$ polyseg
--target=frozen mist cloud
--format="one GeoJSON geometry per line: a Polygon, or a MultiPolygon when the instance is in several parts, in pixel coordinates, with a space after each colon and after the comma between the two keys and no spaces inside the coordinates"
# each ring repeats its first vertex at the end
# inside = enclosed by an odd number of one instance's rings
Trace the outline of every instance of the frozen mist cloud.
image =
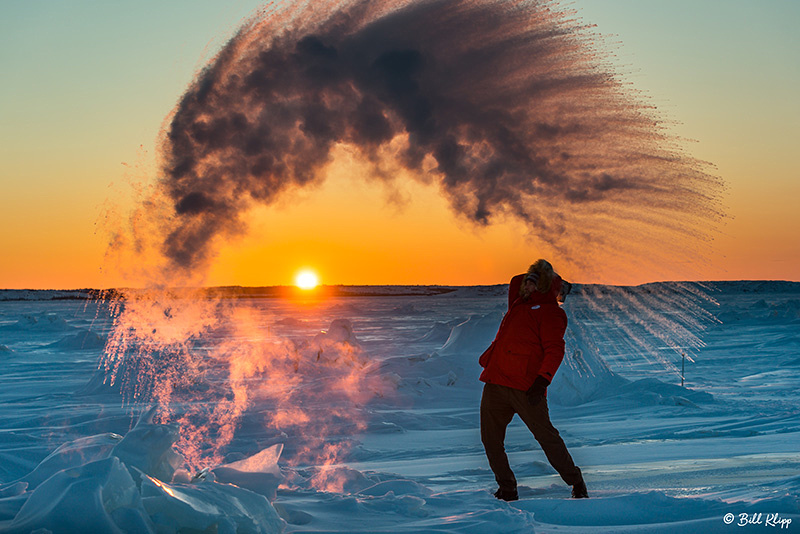
{"type": "Polygon", "coordinates": [[[435,184],[458,216],[479,226],[510,219],[523,222],[533,239],[554,249],[567,261],[591,263],[609,256],[657,265],[652,256],[692,256],[721,216],[719,199],[723,186],[704,164],[687,155],[667,132],[658,113],[615,72],[601,38],[555,1],[509,3],[486,0],[464,1],[372,2],[353,0],[267,8],[247,22],[191,84],[174,111],[161,147],[163,164],[155,201],[136,215],[165,218],[158,228],[158,249],[166,258],[169,270],[186,273],[205,269],[221,242],[246,233],[243,215],[257,204],[269,205],[301,188],[313,187],[326,179],[328,166],[343,148],[367,164],[374,179],[390,182],[400,175],[435,184]]]}

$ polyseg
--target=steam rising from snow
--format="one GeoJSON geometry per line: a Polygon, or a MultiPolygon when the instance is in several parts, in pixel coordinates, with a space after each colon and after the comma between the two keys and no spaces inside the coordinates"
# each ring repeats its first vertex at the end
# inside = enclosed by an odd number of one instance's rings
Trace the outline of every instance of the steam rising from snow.
{"type": "Polygon", "coordinates": [[[260,417],[262,427],[271,431],[276,439],[289,436],[297,439],[297,449],[287,461],[326,465],[333,462],[345,445],[330,439],[334,434],[352,433],[363,428],[363,416],[357,406],[376,395],[383,393],[383,386],[374,375],[365,373],[368,362],[348,320],[334,320],[326,330],[309,339],[292,339],[272,334],[264,316],[251,307],[234,301],[208,299],[199,294],[168,295],[161,291],[147,291],[120,303],[114,326],[101,362],[102,372],[89,387],[90,392],[111,388],[119,392],[128,404],[158,405],[157,422],[177,424],[181,430],[176,446],[193,470],[222,460],[222,453],[233,438],[246,412],[254,406],[271,406],[260,417]]]}

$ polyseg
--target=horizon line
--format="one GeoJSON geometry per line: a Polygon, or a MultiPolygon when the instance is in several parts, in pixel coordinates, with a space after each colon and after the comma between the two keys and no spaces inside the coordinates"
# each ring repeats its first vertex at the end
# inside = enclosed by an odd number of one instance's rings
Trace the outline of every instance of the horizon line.
{"type": "MultiPolygon", "coordinates": [[[[494,284],[441,284],[437,283],[401,284],[396,283],[378,284],[320,284],[313,289],[303,290],[292,284],[261,285],[257,286],[231,284],[208,286],[185,286],[147,287],[123,286],[102,288],[98,287],[42,288],[23,287],[19,288],[0,288],[0,291],[50,291],[73,292],[85,291],[98,292],[127,291],[144,291],[157,289],[170,290],[215,290],[238,289],[250,290],[269,289],[284,289],[304,291],[310,293],[325,288],[370,288],[393,287],[400,288],[404,287],[413,288],[454,288],[495,287],[508,285],[508,281],[494,284]]],[[[570,282],[575,286],[639,287],[654,284],[681,283],[709,283],[713,284],[722,283],[762,283],[766,282],[785,283],[800,283],[800,280],[774,279],[706,279],[704,280],[659,280],[637,284],[619,284],[596,282],[570,282]]]]}

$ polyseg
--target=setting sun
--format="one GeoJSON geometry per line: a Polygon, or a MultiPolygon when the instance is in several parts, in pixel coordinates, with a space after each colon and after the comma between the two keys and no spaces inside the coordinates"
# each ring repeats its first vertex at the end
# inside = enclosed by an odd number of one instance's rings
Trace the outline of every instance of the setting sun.
{"type": "Polygon", "coordinates": [[[315,288],[319,283],[319,279],[316,273],[308,269],[304,269],[297,274],[295,278],[295,282],[296,286],[302,289],[306,290],[315,288]]]}

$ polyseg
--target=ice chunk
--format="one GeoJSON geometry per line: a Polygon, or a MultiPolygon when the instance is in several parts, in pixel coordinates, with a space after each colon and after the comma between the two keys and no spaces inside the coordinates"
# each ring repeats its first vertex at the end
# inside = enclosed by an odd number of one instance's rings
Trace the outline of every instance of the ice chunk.
{"type": "Polygon", "coordinates": [[[196,485],[168,484],[148,476],[144,476],[142,482],[142,503],[156,525],[157,532],[174,532],[179,531],[215,532],[219,534],[266,534],[282,532],[284,528],[284,523],[267,499],[263,496],[233,485],[206,482],[196,485]]]}
{"type": "Polygon", "coordinates": [[[136,425],[112,450],[111,455],[118,457],[130,469],[135,468],[144,473],[155,477],[161,480],[171,480],[175,471],[183,462],[183,458],[172,450],[172,446],[177,440],[179,436],[178,426],[152,423],[158,407],[153,407],[142,415],[136,425]]]}
{"type": "Polygon", "coordinates": [[[416,341],[419,342],[428,342],[444,344],[450,336],[452,328],[449,324],[437,321],[426,334],[416,341]]]}
{"type": "Polygon", "coordinates": [[[458,380],[458,376],[453,371],[449,371],[447,376],[446,379],[446,384],[447,386],[451,386],[455,385],[458,380]]]}
{"type": "Polygon", "coordinates": [[[248,458],[216,467],[211,470],[217,482],[233,484],[250,490],[266,497],[271,501],[275,500],[278,487],[283,478],[277,462],[283,449],[283,444],[276,444],[248,458]]]}
{"type": "Polygon", "coordinates": [[[29,495],[24,494],[24,482],[18,487],[14,487],[14,491],[21,489],[22,493],[15,495],[10,495],[0,494],[0,532],[5,532],[4,527],[5,522],[10,522],[15,518],[21,508],[26,502],[29,495]]]}
{"type": "Polygon", "coordinates": [[[359,345],[358,341],[353,331],[352,323],[346,319],[335,319],[331,324],[327,331],[316,336],[314,339],[318,341],[346,343],[356,346],[359,345]]]}
{"type": "MultiPolygon", "coordinates": [[[[69,468],[78,467],[84,464],[107,458],[111,450],[122,440],[122,436],[112,433],[108,433],[78,439],[61,445],[54,452],[49,455],[30,473],[17,481],[26,484],[29,491],[36,488],[41,483],[59,471],[69,468]]],[[[14,483],[0,487],[4,491],[14,483]]]]}
{"type": "Polygon", "coordinates": [[[347,493],[354,494],[368,487],[374,485],[375,481],[370,479],[363,473],[359,471],[343,465],[331,465],[313,469],[314,473],[308,481],[310,485],[320,491],[338,493],[347,493]]]}
{"type": "Polygon", "coordinates": [[[28,482],[18,481],[0,487],[0,499],[17,496],[23,494],[28,487],[28,482]]]}
{"type": "Polygon", "coordinates": [[[52,532],[154,533],[142,504],[136,486],[128,472],[117,458],[107,458],[77,467],[59,471],[36,488],[19,511],[4,533],[27,533],[45,529],[52,532]]]}
{"type": "Polygon", "coordinates": [[[223,467],[235,469],[241,472],[262,473],[271,473],[280,476],[280,470],[277,463],[280,456],[283,450],[283,444],[279,443],[269,447],[250,457],[223,465],[223,467]]]}

